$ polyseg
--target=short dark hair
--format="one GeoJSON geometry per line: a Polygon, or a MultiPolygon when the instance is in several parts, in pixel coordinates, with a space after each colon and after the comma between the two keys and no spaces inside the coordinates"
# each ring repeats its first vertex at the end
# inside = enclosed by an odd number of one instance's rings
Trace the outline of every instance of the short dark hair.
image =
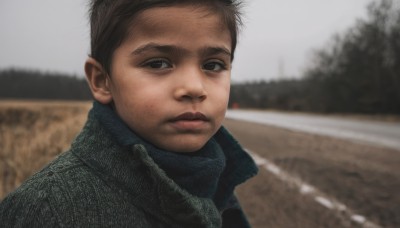
{"type": "Polygon", "coordinates": [[[231,61],[233,59],[236,46],[239,27],[242,23],[240,10],[241,2],[234,0],[91,0],[90,10],[91,44],[91,51],[90,56],[98,61],[103,67],[108,74],[110,74],[112,56],[114,52],[124,40],[128,33],[132,18],[140,12],[147,9],[155,7],[164,7],[176,5],[190,5],[203,6],[220,15],[225,24],[230,32],[232,44],[231,43],[232,52],[231,61]]]}

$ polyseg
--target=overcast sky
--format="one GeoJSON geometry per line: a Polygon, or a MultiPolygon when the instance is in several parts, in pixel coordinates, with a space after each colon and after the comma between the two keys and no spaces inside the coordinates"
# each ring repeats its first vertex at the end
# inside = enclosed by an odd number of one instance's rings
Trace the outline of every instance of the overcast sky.
{"type": "MultiPolygon", "coordinates": [[[[233,67],[232,80],[238,82],[249,80],[267,80],[285,77],[299,77],[309,62],[312,51],[327,45],[333,34],[341,32],[355,25],[357,19],[366,18],[367,12],[366,7],[372,0],[248,0],[244,9],[245,17],[245,27],[241,34],[233,67]]],[[[88,0],[0,0],[0,69],[16,67],[62,72],[78,75],[83,75],[83,65],[89,51],[89,30],[86,12],[88,0]]]]}

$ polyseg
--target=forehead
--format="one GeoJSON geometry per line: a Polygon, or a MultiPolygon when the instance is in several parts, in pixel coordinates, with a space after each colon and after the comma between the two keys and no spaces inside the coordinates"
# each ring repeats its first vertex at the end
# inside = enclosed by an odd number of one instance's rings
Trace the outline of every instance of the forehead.
{"type": "Polygon", "coordinates": [[[154,38],[167,36],[169,37],[174,36],[178,39],[181,37],[188,36],[190,33],[193,37],[200,36],[209,36],[210,39],[221,40],[229,40],[229,44],[231,42],[230,33],[227,26],[223,21],[221,15],[210,9],[204,6],[178,5],[179,6],[155,7],[144,10],[137,14],[132,20],[128,30],[128,39],[143,36],[152,37],[154,38]]]}

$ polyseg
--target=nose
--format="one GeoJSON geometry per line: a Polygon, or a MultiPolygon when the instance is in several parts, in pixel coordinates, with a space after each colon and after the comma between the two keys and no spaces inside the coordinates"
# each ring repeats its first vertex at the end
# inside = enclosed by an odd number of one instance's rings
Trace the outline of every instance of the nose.
{"type": "Polygon", "coordinates": [[[205,76],[201,70],[202,69],[197,69],[189,69],[184,71],[179,74],[176,80],[176,88],[174,94],[175,99],[179,101],[200,102],[204,101],[207,97],[207,93],[205,87],[205,80],[206,80],[205,76]]]}

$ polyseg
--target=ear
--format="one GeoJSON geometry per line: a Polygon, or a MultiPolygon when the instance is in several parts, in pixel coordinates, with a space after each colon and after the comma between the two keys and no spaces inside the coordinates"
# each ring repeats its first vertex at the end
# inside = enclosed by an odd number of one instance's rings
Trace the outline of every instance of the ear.
{"type": "Polygon", "coordinates": [[[108,75],[103,68],[101,64],[94,59],[90,57],[86,60],[84,70],[85,68],[86,77],[93,96],[97,101],[103,104],[107,104],[111,102],[112,100],[112,94],[110,88],[110,79],[108,75]]]}

